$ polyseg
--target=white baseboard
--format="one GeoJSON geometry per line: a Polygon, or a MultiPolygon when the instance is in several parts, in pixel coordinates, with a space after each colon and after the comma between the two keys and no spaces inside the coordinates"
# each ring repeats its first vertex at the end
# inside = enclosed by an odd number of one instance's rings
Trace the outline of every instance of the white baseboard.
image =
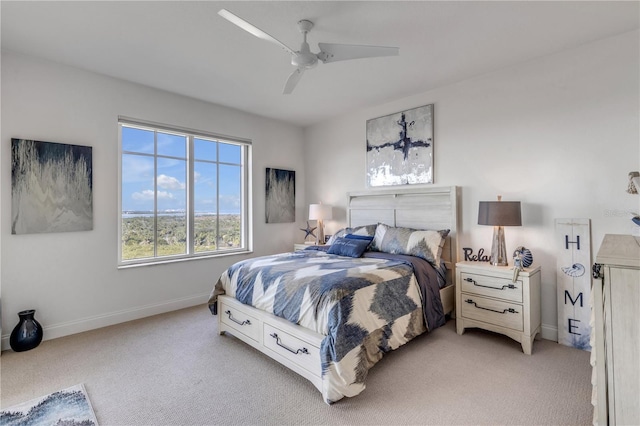
{"type": "MultiPolygon", "coordinates": [[[[146,317],[173,311],[206,303],[211,293],[207,293],[168,301],[160,303],[147,305],[100,315],[61,323],[47,326],[43,328],[44,335],[43,340],[48,340],[79,333],[146,317]]],[[[5,350],[10,349],[9,341],[10,333],[3,335],[1,341],[1,350],[5,350]]]]}
{"type": "Polygon", "coordinates": [[[541,336],[543,339],[550,340],[557,342],[558,340],[558,330],[557,326],[542,324],[541,327],[541,336]]]}
{"type": "MultiPolygon", "coordinates": [[[[160,303],[134,308],[63,323],[55,324],[44,328],[44,340],[48,340],[125,322],[181,309],[206,303],[211,293],[207,293],[160,303]]],[[[557,326],[542,324],[541,329],[540,337],[547,340],[558,341],[558,331],[557,326]]],[[[2,350],[10,349],[9,340],[10,334],[2,335],[1,346],[2,350]]]]}

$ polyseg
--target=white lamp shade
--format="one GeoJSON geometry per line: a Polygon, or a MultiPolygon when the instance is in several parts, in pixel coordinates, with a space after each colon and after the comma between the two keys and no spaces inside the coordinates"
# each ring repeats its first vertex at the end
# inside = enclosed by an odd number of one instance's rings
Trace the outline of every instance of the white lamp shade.
{"type": "Polygon", "coordinates": [[[332,210],[331,206],[322,204],[311,204],[309,207],[309,220],[326,220],[332,218],[332,210]]]}

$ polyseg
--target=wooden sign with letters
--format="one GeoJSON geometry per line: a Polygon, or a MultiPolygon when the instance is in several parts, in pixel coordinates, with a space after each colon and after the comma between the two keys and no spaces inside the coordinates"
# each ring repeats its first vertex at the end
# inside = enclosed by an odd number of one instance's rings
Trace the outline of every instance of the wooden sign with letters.
{"type": "Polygon", "coordinates": [[[558,249],[557,268],[558,328],[558,343],[586,350],[591,350],[590,339],[591,332],[590,321],[591,310],[589,304],[591,289],[591,258],[590,219],[556,219],[555,224],[558,249]]]}

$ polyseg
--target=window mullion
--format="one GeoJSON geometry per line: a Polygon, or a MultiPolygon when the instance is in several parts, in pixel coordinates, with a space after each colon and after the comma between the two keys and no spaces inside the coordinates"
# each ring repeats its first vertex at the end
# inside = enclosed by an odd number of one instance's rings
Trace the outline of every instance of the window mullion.
{"type": "Polygon", "coordinates": [[[158,138],[157,131],[154,131],[154,210],[153,214],[154,224],[154,257],[158,257],[158,197],[157,178],[158,162],[157,151],[158,153],[157,144],[157,140],[158,138]]]}
{"type": "Polygon", "coordinates": [[[194,149],[194,136],[188,136],[187,163],[187,253],[191,254],[195,253],[195,183],[195,172],[194,149]]]}
{"type": "Polygon", "coordinates": [[[241,184],[240,189],[242,202],[241,203],[241,240],[241,244],[244,248],[248,246],[248,231],[249,233],[248,224],[248,198],[247,165],[247,149],[243,145],[241,153],[241,163],[240,167],[241,171],[241,184]]]}
{"type": "Polygon", "coordinates": [[[220,152],[219,148],[220,142],[216,142],[216,162],[217,160],[216,169],[216,251],[220,251],[220,243],[221,239],[220,232],[220,161],[220,152]]]}

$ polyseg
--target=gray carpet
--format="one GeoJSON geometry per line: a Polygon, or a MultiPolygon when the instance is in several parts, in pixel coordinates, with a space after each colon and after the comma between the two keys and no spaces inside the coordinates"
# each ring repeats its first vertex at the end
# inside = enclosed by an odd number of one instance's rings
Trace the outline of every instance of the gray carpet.
{"type": "Polygon", "coordinates": [[[128,425],[367,424],[402,425],[554,424],[588,425],[592,418],[589,353],[545,340],[535,341],[532,356],[523,355],[518,343],[506,337],[480,330],[469,330],[462,336],[456,335],[454,319],[430,334],[421,336],[385,357],[369,372],[366,391],[353,398],[345,398],[330,407],[324,403],[319,392],[306,380],[229,335],[218,336],[216,320],[204,305],[45,342],[35,349],[21,354],[8,351],[2,353],[0,407],[6,407],[83,382],[100,425],[128,425]]]}

